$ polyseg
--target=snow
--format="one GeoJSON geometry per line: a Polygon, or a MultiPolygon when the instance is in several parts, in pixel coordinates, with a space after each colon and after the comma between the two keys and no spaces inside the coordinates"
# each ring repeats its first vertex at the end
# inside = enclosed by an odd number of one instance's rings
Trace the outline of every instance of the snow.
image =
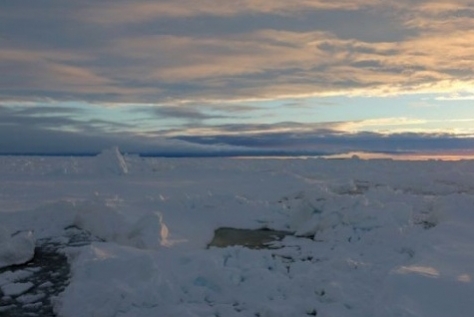
{"type": "Polygon", "coordinates": [[[11,233],[4,225],[0,225],[0,268],[17,264],[21,264],[26,262],[33,258],[34,254],[35,244],[35,240],[32,231],[11,233]]]}
{"type": "Polygon", "coordinates": [[[96,167],[96,173],[104,175],[105,174],[111,174],[122,175],[128,173],[128,167],[126,163],[124,158],[117,147],[112,148],[103,150],[95,159],[96,167]]]}
{"type": "Polygon", "coordinates": [[[8,296],[12,296],[22,294],[34,286],[34,284],[30,282],[25,282],[27,283],[14,283],[6,284],[1,286],[1,289],[4,295],[8,296]]]}
{"type": "MultiPolygon", "coordinates": [[[[12,258],[28,261],[26,244],[30,253],[35,244],[47,239],[61,244],[71,266],[71,278],[67,287],[54,301],[56,315],[67,317],[98,316],[347,316],[356,317],[399,316],[414,317],[469,316],[474,309],[474,266],[474,161],[447,162],[437,161],[415,162],[352,159],[342,160],[311,159],[265,160],[235,159],[182,159],[144,158],[122,155],[115,147],[91,158],[0,157],[0,218],[2,243],[17,251],[6,253],[7,247],[0,248],[0,257],[7,258],[4,267],[13,264],[12,258]],[[275,242],[270,249],[251,249],[241,246],[207,247],[215,230],[222,227],[248,229],[268,228],[295,233],[275,242]],[[72,228],[93,238],[91,243],[67,246],[72,228]]],[[[0,273],[0,286],[4,295],[17,296],[25,292],[27,285],[15,281],[31,273],[0,273]]],[[[26,294],[19,297],[25,305],[37,299],[26,294]]]]}
{"type": "Polygon", "coordinates": [[[31,271],[24,270],[20,270],[15,272],[9,271],[3,272],[5,273],[0,274],[0,287],[7,284],[14,282],[21,279],[25,279],[29,277],[33,274],[31,271]]]}

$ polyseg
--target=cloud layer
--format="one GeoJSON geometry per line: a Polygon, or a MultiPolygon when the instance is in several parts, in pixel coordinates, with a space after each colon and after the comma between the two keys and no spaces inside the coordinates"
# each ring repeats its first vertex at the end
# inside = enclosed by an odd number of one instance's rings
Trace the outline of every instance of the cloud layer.
{"type": "Polygon", "coordinates": [[[0,73],[0,98],[4,100],[35,100],[49,98],[57,100],[83,100],[92,102],[143,103],[260,99],[330,95],[388,95],[425,92],[452,93],[473,91],[474,54],[471,43],[474,39],[474,9],[470,1],[433,0],[411,1],[340,0],[336,1],[265,1],[253,0],[231,1],[153,1],[70,1],[57,4],[53,8],[38,1],[30,2],[7,0],[0,5],[0,73]]]}
{"type": "Polygon", "coordinates": [[[237,156],[314,155],[333,154],[359,151],[399,154],[440,153],[457,153],[474,148],[474,138],[469,135],[456,135],[445,133],[432,134],[420,133],[399,133],[385,134],[374,132],[363,132],[369,126],[405,125],[416,124],[416,120],[400,118],[346,122],[331,122],[306,124],[290,122],[273,124],[227,124],[211,126],[203,126],[200,121],[210,119],[208,115],[198,112],[180,112],[171,107],[157,111],[153,108],[145,108],[141,110],[163,119],[177,118],[187,120],[188,124],[179,129],[159,129],[140,132],[132,126],[117,122],[97,119],[85,120],[82,116],[83,110],[58,106],[42,106],[18,105],[14,107],[0,105],[0,154],[91,154],[99,152],[105,148],[118,145],[124,152],[164,156],[237,156]]]}
{"type": "Polygon", "coordinates": [[[471,0],[340,0],[336,1],[318,0],[273,1],[247,0],[194,1],[190,0],[75,0],[58,2],[53,6],[47,1],[4,0],[0,5],[0,147],[1,153],[62,152],[95,152],[110,145],[120,145],[125,151],[166,153],[271,154],[338,153],[348,151],[456,151],[472,147],[470,112],[459,103],[471,101],[474,95],[474,7],[471,0]],[[401,99],[430,93],[431,100],[413,100],[413,107],[381,102],[379,107],[395,109],[383,112],[359,102],[363,98],[396,96],[401,99]],[[455,116],[438,107],[444,101],[460,112],[455,116]]]}

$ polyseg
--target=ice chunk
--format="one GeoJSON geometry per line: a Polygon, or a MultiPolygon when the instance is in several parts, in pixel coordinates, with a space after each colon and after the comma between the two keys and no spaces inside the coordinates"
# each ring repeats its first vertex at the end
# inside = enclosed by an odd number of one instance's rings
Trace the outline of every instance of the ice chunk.
{"type": "Polygon", "coordinates": [[[150,307],[155,303],[160,303],[163,294],[163,302],[170,299],[165,297],[170,295],[171,289],[167,287],[153,258],[152,254],[147,251],[140,250],[108,243],[93,243],[92,245],[82,248],[79,254],[76,254],[72,267],[73,274],[71,283],[64,292],[62,297],[55,304],[58,315],[79,317],[92,316],[99,316],[108,317],[117,316],[119,311],[125,312],[133,307],[145,306],[150,307]]]}
{"type": "Polygon", "coordinates": [[[26,279],[33,275],[33,272],[26,270],[17,270],[15,271],[7,271],[1,274],[0,275],[0,286],[2,286],[22,279],[26,279]]]}
{"type": "Polygon", "coordinates": [[[96,200],[87,201],[76,205],[77,214],[73,224],[78,227],[91,233],[92,235],[104,240],[120,242],[126,230],[127,225],[123,216],[119,211],[112,207],[107,205],[104,201],[98,199],[96,200]]]}
{"type": "Polygon", "coordinates": [[[23,304],[29,304],[37,302],[43,299],[46,295],[45,293],[39,293],[35,294],[24,294],[17,298],[17,301],[23,304]]]}
{"type": "Polygon", "coordinates": [[[168,246],[172,244],[168,239],[169,231],[167,227],[163,222],[163,218],[162,214],[158,213],[150,213],[145,215],[137,221],[130,231],[128,237],[130,245],[142,249],[157,249],[161,246],[168,246]]]}
{"type": "Polygon", "coordinates": [[[104,150],[95,158],[96,162],[97,172],[101,174],[112,174],[121,175],[128,174],[128,167],[124,158],[117,147],[115,147],[108,149],[104,150]]]}
{"type": "Polygon", "coordinates": [[[25,282],[27,283],[14,283],[3,285],[1,288],[4,295],[9,296],[14,296],[19,295],[24,293],[30,289],[34,286],[34,284],[30,282],[25,282]]]}
{"type": "Polygon", "coordinates": [[[75,208],[77,212],[73,225],[87,231],[94,236],[106,241],[134,247],[141,249],[157,249],[163,246],[171,246],[181,240],[169,240],[169,229],[163,221],[163,215],[158,212],[148,212],[143,215],[136,221],[129,219],[119,210],[116,207],[108,205],[103,201],[97,199],[77,204],[75,208]]]}
{"type": "Polygon", "coordinates": [[[34,254],[35,246],[35,239],[31,231],[21,232],[15,234],[11,234],[9,230],[5,226],[0,226],[0,268],[12,265],[25,263],[26,262],[33,258],[34,254]]]}

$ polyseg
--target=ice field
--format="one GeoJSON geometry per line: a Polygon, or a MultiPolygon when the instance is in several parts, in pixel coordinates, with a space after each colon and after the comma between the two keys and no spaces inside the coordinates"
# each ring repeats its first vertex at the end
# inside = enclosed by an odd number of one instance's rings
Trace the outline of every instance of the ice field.
{"type": "Polygon", "coordinates": [[[148,158],[123,156],[114,148],[93,157],[0,157],[0,316],[43,316],[47,313],[65,317],[232,316],[273,317],[279,316],[376,317],[467,317],[474,313],[474,161],[407,161],[344,159],[338,160],[316,159],[148,158]],[[259,229],[265,228],[289,233],[281,239],[256,249],[238,245],[219,247],[209,245],[217,228],[259,229]]]}

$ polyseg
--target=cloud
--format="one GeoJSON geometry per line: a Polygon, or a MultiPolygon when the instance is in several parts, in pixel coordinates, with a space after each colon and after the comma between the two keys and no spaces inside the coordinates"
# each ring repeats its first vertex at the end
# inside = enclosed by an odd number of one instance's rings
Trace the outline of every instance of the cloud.
{"type": "Polygon", "coordinates": [[[421,29],[425,32],[437,32],[442,31],[446,32],[458,31],[473,25],[474,10],[472,6],[472,2],[468,0],[429,0],[414,2],[406,0],[404,1],[398,1],[395,6],[398,10],[398,12],[405,25],[421,29]]]}
{"type": "Polygon", "coordinates": [[[28,107],[24,108],[16,107],[15,108],[2,106],[0,104],[0,125],[5,126],[37,126],[45,129],[58,128],[72,125],[78,123],[75,119],[65,115],[66,113],[76,112],[71,109],[64,111],[53,106],[46,107],[32,108],[28,107]]]}
{"type": "Polygon", "coordinates": [[[474,85],[472,48],[474,12],[470,1],[459,0],[387,1],[366,0],[316,1],[305,0],[287,1],[230,0],[197,2],[189,0],[163,1],[119,1],[68,1],[50,9],[35,3],[27,7],[21,2],[10,2],[2,8],[0,23],[2,46],[0,50],[0,72],[5,75],[0,78],[0,100],[35,100],[48,98],[56,100],[79,100],[102,103],[216,103],[220,101],[265,100],[319,96],[381,96],[422,93],[455,94],[474,85]]]}
{"type": "Polygon", "coordinates": [[[315,95],[334,95],[378,90],[395,93],[410,86],[402,66],[383,65],[383,60],[388,61],[398,45],[393,44],[377,45],[337,39],[329,33],[319,32],[300,33],[271,30],[261,30],[255,33],[231,36],[224,38],[198,38],[171,36],[157,36],[126,39],[116,42],[115,50],[125,58],[140,60],[145,64],[161,65],[156,68],[141,69],[141,76],[149,81],[161,83],[168,87],[167,93],[171,96],[188,92],[188,98],[204,101],[232,98],[279,98],[300,97],[315,95]],[[374,66],[368,68],[367,58],[371,58],[374,66]]]}
{"type": "Polygon", "coordinates": [[[201,122],[211,117],[198,111],[178,110],[171,107],[163,107],[159,113],[153,113],[153,108],[147,109],[151,114],[168,118],[179,118],[189,121],[183,127],[168,130],[146,131],[136,130],[134,125],[98,119],[87,119],[82,109],[66,108],[60,106],[20,106],[10,107],[0,105],[0,154],[59,153],[77,154],[84,153],[94,153],[111,146],[118,145],[123,151],[168,156],[218,156],[241,155],[314,155],[360,151],[398,153],[453,152],[474,147],[474,138],[469,135],[442,133],[390,133],[368,132],[363,130],[383,126],[413,125],[419,122],[409,118],[386,118],[348,122],[307,123],[285,122],[273,124],[225,124],[208,127],[201,122]]]}
{"type": "Polygon", "coordinates": [[[190,0],[180,0],[166,1],[163,0],[159,1],[110,1],[92,9],[87,8],[79,13],[81,19],[85,17],[88,21],[103,24],[134,23],[143,22],[165,17],[183,18],[203,15],[208,16],[223,16],[227,17],[237,15],[259,13],[285,15],[300,12],[307,10],[333,10],[337,9],[348,10],[356,10],[362,7],[371,6],[378,3],[374,0],[345,0],[335,1],[313,0],[295,0],[290,2],[283,0],[268,1],[248,0],[233,1],[229,0],[224,0],[217,3],[214,1],[206,0],[198,2],[190,0]]]}
{"type": "Polygon", "coordinates": [[[398,127],[405,131],[411,126],[419,126],[428,123],[428,121],[423,119],[410,118],[404,117],[395,117],[391,118],[387,118],[369,119],[357,121],[349,121],[340,123],[337,130],[348,132],[358,132],[372,130],[381,130],[390,131],[392,134],[396,129],[398,127]]]}
{"type": "Polygon", "coordinates": [[[329,130],[335,133],[339,127],[343,126],[346,122],[329,122],[306,124],[291,122],[278,122],[280,123],[268,124],[261,123],[259,124],[226,124],[209,126],[197,125],[192,125],[178,129],[166,129],[148,132],[153,135],[170,138],[185,136],[194,136],[206,138],[217,135],[228,136],[253,136],[261,134],[294,133],[302,133],[323,132],[329,130]]]}
{"type": "Polygon", "coordinates": [[[97,124],[103,124],[103,122],[82,122],[69,115],[80,114],[82,111],[78,109],[50,106],[23,106],[9,107],[0,105],[0,154],[17,153],[62,153],[66,152],[71,153],[92,152],[104,147],[107,143],[104,135],[94,135],[99,129],[97,124]]]}
{"type": "Polygon", "coordinates": [[[11,154],[95,154],[106,148],[118,145],[122,152],[133,153],[152,153],[164,155],[183,155],[195,153],[210,153],[231,148],[227,146],[215,146],[211,145],[207,146],[190,143],[185,141],[160,138],[156,138],[152,139],[144,137],[139,134],[129,132],[119,133],[109,133],[95,129],[91,132],[79,131],[75,131],[53,130],[45,129],[37,125],[33,126],[3,125],[0,124],[0,155],[11,154]]]}
{"type": "MultiPolygon", "coordinates": [[[[126,123],[100,119],[91,119],[84,115],[85,111],[83,109],[67,107],[61,105],[53,106],[54,105],[44,106],[39,105],[31,106],[6,106],[0,104],[0,127],[12,127],[19,130],[29,128],[47,131],[58,131],[83,132],[91,135],[96,132],[115,131],[129,129],[133,126],[126,123]]],[[[5,134],[7,140],[10,134],[5,134]]]]}
{"type": "MultiPolygon", "coordinates": [[[[216,114],[212,114],[206,113],[202,110],[194,108],[182,106],[159,106],[155,107],[141,108],[141,111],[151,115],[156,116],[156,118],[165,120],[171,118],[194,122],[200,122],[204,120],[214,119],[225,118],[226,116],[216,114]]],[[[133,109],[134,113],[137,109],[133,109]]]]}
{"type": "Polygon", "coordinates": [[[283,131],[277,132],[271,129],[267,132],[262,132],[251,134],[218,134],[201,136],[197,135],[181,135],[174,138],[192,143],[208,145],[222,145],[239,146],[256,150],[266,154],[283,155],[311,155],[332,154],[354,152],[372,152],[400,154],[407,153],[417,154],[422,153],[443,153],[463,151],[474,146],[474,138],[468,137],[460,138],[456,135],[444,133],[439,134],[415,133],[403,133],[385,134],[364,132],[348,133],[326,129],[316,129],[312,131],[300,132],[283,131]]]}
{"type": "Polygon", "coordinates": [[[159,137],[151,137],[138,132],[134,132],[129,125],[116,122],[96,119],[88,120],[73,117],[69,115],[79,115],[83,113],[82,109],[66,108],[59,106],[21,106],[11,107],[0,105],[0,154],[91,154],[99,152],[103,149],[113,146],[119,146],[122,151],[138,153],[159,153],[163,155],[185,155],[191,153],[199,153],[203,154],[223,151],[241,151],[242,147],[221,145],[202,145],[181,140],[159,137]]]}
{"type": "Polygon", "coordinates": [[[467,93],[454,93],[456,94],[452,94],[444,96],[439,96],[435,98],[436,100],[445,101],[469,101],[474,100],[474,94],[470,93],[466,94],[467,93]]]}
{"type": "Polygon", "coordinates": [[[24,49],[0,49],[0,71],[4,74],[11,74],[8,76],[0,76],[0,99],[10,99],[9,96],[18,96],[17,99],[23,99],[20,95],[35,95],[38,97],[55,97],[59,94],[73,96],[112,93],[121,93],[119,87],[115,87],[115,83],[111,80],[98,74],[92,69],[88,67],[82,67],[73,65],[73,63],[84,62],[88,58],[71,52],[45,51],[32,52],[24,49]]]}
{"type": "Polygon", "coordinates": [[[184,105],[151,105],[147,106],[135,105],[127,107],[127,112],[131,114],[143,114],[147,117],[139,119],[144,122],[156,121],[156,120],[167,123],[174,122],[172,125],[185,127],[196,126],[202,126],[206,124],[208,120],[220,121],[225,120],[241,120],[250,118],[250,113],[262,110],[261,107],[239,104],[229,104],[224,107],[220,104],[207,104],[205,105],[189,103],[184,105]]]}
{"type": "Polygon", "coordinates": [[[195,151],[218,151],[222,149],[233,151],[267,149],[273,151],[288,150],[340,151],[348,149],[395,149],[403,141],[421,147],[440,147],[442,142],[469,145],[463,141],[451,140],[455,135],[424,135],[422,131],[438,132],[433,127],[441,122],[421,119],[421,108],[416,113],[420,118],[406,114],[391,118],[306,124],[283,122],[276,124],[252,124],[285,120],[322,120],[313,109],[316,103],[306,102],[305,98],[331,96],[397,96],[406,94],[435,93],[437,100],[471,100],[474,86],[474,62],[472,46],[474,39],[474,11],[471,0],[426,0],[414,1],[344,0],[336,1],[316,0],[276,1],[242,0],[234,1],[150,0],[78,1],[71,0],[49,7],[40,2],[6,1],[0,11],[0,95],[0,138],[6,148],[19,145],[13,134],[35,149],[44,148],[71,148],[66,139],[81,141],[85,150],[120,141],[131,149],[189,149],[195,151]],[[73,107],[67,101],[94,104],[81,111],[73,107]],[[412,131],[414,135],[393,135],[393,131],[412,131]],[[284,119],[271,118],[276,113],[287,115],[284,119]],[[111,106],[124,109],[109,112],[111,106]],[[271,102],[258,104],[253,102],[262,100],[271,102]]]}

